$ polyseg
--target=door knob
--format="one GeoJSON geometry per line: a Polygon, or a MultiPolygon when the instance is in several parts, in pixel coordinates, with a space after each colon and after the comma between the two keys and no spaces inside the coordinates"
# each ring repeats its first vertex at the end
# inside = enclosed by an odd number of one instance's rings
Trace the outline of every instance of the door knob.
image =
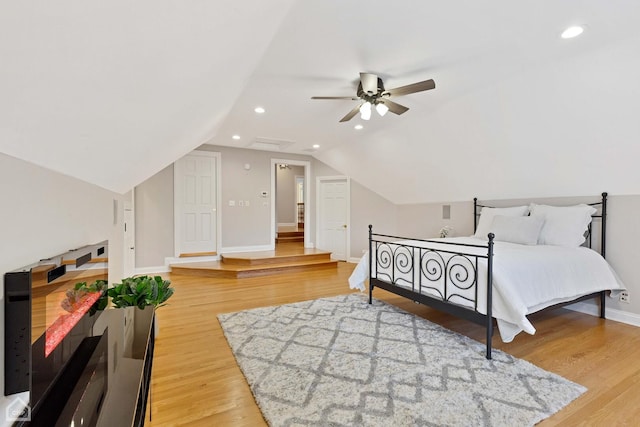
{"type": "Polygon", "coordinates": [[[346,223],[345,225],[344,223],[343,228],[345,228],[346,230],[347,226],[346,223]]]}

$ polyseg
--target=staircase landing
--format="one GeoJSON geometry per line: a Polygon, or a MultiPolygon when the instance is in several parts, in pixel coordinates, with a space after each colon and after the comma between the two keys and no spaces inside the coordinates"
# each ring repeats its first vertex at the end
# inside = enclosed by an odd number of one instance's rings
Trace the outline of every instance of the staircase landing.
{"type": "Polygon", "coordinates": [[[331,252],[314,249],[304,248],[300,243],[285,243],[276,245],[276,250],[269,251],[223,254],[220,261],[212,261],[175,264],[170,266],[173,273],[193,276],[227,278],[243,278],[261,276],[290,272],[313,271],[337,268],[337,261],[331,260],[331,252]]]}

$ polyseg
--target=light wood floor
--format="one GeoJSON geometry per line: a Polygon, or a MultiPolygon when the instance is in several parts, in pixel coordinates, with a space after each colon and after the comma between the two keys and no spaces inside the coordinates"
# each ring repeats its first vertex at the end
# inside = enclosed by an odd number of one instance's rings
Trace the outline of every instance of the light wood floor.
{"type": "MultiPolygon", "coordinates": [[[[170,275],[176,293],[168,305],[157,310],[160,330],[156,343],[152,382],[152,421],[146,424],[153,427],[182,426],[259,426],[266,425],[228,346],[216,317],[218,313],[232,312],[262,306],[275,305],[349,293],[347,279],[353,268],[353,264],[340,263],[337,270],[240,279],[214,279],[170,275]]],[[[588,387],[587,392],[559,413],[542,422],[540,426],[598,426],[639,425],[640,419],[640,328],[594,317],[562,309],[531,317],[539,332],[534,336],[521,334],[510,344],[501,343],[498,336],[494,338],[494,346],[588,387]]],[[[480,327],[416,304],[377,288],[374,296],[478,340],[483,340],[484,331],[480,327]]]]}

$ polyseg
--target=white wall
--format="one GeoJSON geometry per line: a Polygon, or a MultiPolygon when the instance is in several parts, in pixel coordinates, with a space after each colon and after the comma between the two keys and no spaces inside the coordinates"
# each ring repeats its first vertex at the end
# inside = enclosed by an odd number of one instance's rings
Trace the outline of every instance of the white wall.
{"type": "Polygon", "coordinates": [[[449,237],[471,235],[473,231],[472,215],[469,206],[469,202],[447,202],[445,203],[413,204],[403,205],[398,205],[398,211],[397,232],[399,236],[403,236],[419,238],[429,238],[438,237],[440,229],[445,226],[452,227],[452,233],[449,237]],[[444,204],[450,206],[450,219],[443,219],[443,208],[444,204]]]}
{"type": "MultiPolygon", "coordinates": [[[[77,247],[105,240],[109,240],[109,281],[113,282],[122,279],[122,263],[123,245],[122,222],[123,196],[8,156],[0,153],[0,194],[2,202],[0,210],[0,299],[3,299],[4,273],[35,262],[42,258],[56,255],[77,247]],[[118,202],[117,224],[114,224],[113,200],[118,202]]],[[[0,396],[0,420],[4,419],[5,407],[12,399],[0,396]]],[[[4,300],[0,304],[0,328],[4,335],[4,300]]],[[[4,337],[0,341],[0,366],[4,366],[4,337]]],[[[4,385],[4,370],[0,367],[0,386],[4,385]]]]}
{"type": "Polygon", "coordinates": [[[135,227],[136,267],[162,265],[165,257],[174,256],[174,225],[173,192],[174,183],[173,170],[172,164],[136,187],[135,196],[135,227]],[[157,264],[160,259],[162,263],[157,264]]]}

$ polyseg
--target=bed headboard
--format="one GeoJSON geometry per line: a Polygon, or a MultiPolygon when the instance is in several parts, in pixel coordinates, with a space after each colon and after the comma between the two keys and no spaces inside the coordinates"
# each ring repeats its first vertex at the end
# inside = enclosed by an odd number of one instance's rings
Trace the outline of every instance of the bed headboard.
{"type": "MultiPolygon", "coordinates": [[[[592,202],[588,202],[572,200],[572,203],[584,203],[594,207],[598,210],[592,216],[593,220],[589,225],[585,237],[585,246],[592,248],[594,247],[593,230],[592,228],[594,221],[599,220],[600,224],[600,240],[599,251],[602,256],[605,257],[606,249],[606,230],[607,208],[607,192],[602,192],[600,200],[592,202]]],[[[474,234],[476,231],[480,214],[481,208],[486,207],[498,207],[494,205],[479,203],[477,198],[474,198],[474,234]]],[[[512,206],[525,204],[528,202],[521,200],[513,201],[512,206]]],[[[553,204],[546,201],[543,203],[553,204]]]]}

